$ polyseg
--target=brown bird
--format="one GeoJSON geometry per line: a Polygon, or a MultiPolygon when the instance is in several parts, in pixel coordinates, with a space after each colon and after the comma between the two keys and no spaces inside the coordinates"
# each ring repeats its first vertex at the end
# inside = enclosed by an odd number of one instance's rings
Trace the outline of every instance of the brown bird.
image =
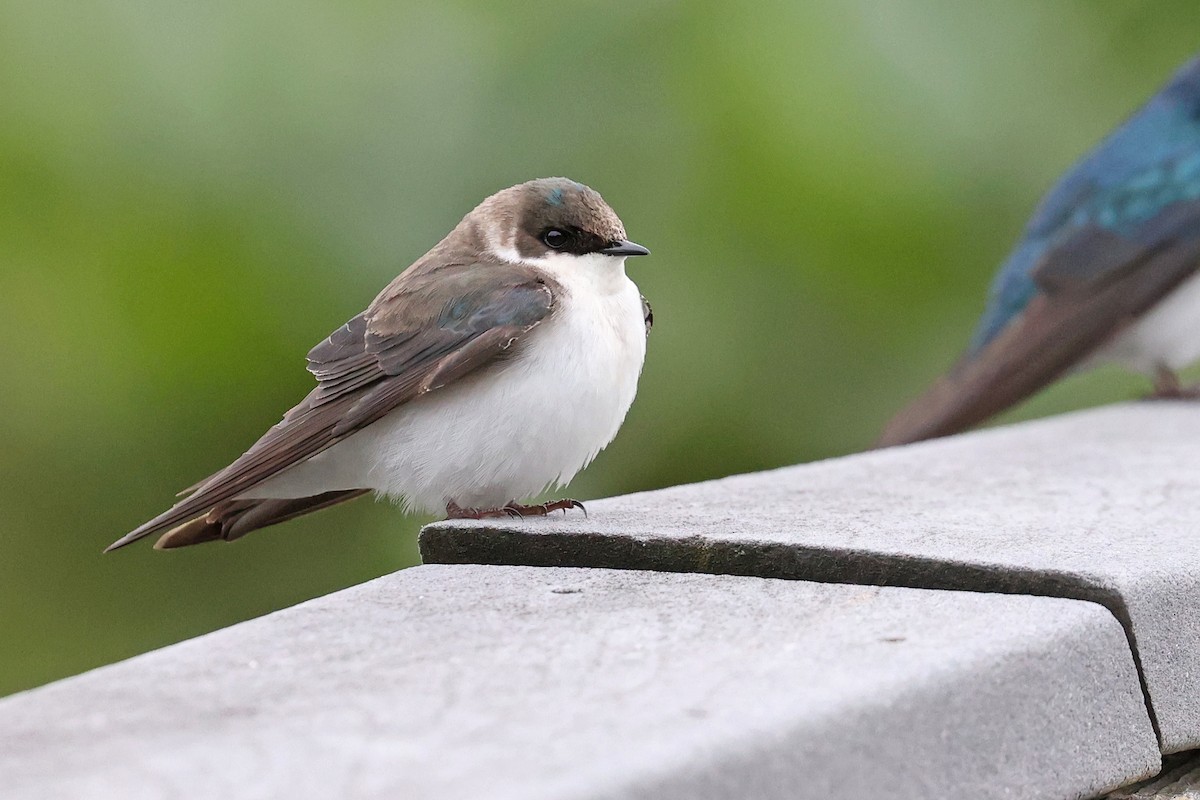
{"type": "Polygon", "coordinates": [[[374,492],[400,499],[408,508],[455,517],[540,514],[582,506],[575,499],[523,506],[520,500],[568,481],[614,438],[635,396],[650,325],[649,307],[625,273],[625,258],[650,252],[628,240],[620,219],[593,189],[562,177],[522,183],[487,198],[438,244],[389,284],[369,306],[308,353],[308,368],[318,381],[312,392],[232,464],[185,491],[185,498],[109,546],[109,551],[165,530],[155,547],[172,548],[215,540],[232,540],[258,529],[374,492]]]}

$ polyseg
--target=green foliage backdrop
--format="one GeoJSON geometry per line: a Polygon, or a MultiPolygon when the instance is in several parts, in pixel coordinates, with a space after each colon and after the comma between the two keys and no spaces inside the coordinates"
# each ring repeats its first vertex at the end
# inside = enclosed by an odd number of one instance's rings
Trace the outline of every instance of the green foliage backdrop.
{"type": "MultiPolygon", "coordinates": [[[[1047,184],[1192,54],[1200,27],[1193,3],[1006,0],[671,2],[475,2],[87,0],[0,0],[0,643],[0,693],[15,691],[261,614],[413,563],[418,520],[365,500],[226,545],[161,555],[141,546],[101,558],[102,546],[169,503],[174,492],[233,458],[310,387],[301,357],[490,192],[531,177],[564,174],[599,188],[654,256],[630,265],[658,318],[639,398],[619,439],[573,487],[586,498],[833,456],[867,446],[886,416],[956,356],[979,310],[988,278],[1047,184]]],[[[1017,412],[1026,417],[1135,395],[1143,383],[1110,371],[1070,380],[1017,412]]]]}

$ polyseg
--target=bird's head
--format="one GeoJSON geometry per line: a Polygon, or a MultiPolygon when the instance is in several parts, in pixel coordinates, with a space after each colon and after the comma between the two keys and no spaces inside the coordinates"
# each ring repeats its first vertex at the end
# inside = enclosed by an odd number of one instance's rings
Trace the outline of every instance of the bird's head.
{"type": "Polygon", "coordinates": [[[621,220],[597,192],[585,185],[565,178],[547,178],[530,181],[508,188],[486,199],[463,221],[470,224],[485,250],[505,261],[560,262],[581,258],[602,263],[607,260],[623,261],[625,257],[649,254],[646,248],[628,240],[621,220]]]}

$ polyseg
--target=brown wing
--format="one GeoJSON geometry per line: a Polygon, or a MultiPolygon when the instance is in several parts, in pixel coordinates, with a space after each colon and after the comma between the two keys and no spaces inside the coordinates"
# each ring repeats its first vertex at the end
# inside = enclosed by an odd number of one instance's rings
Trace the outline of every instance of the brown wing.
{"type": "Polygon", "coordinates": [[[498,358],[552,312],[556,290],[546,278],[528,268],[502,263],[456,263],[425,266],[419,263],[388,286],[364,313],[352,319],[308,353],[309,368],[319,385],[235,462],[195,486],[187,498],[110,545],[109,551],[193,519],[287,468],[323,450],[416,397],[438,389],[498,358]]]}
{"type": "Polygon", "coordinates": [[[1041,291],[1022,314],[980,352],[960,362],[925,393],[890,421],[875,446],[890,446],[953,434],[974,426],[1045,387],[1140,316],[1200,267],[1200,202],[1177,203],[1129,238],[1098,227],[1083,228],[1049,253],[1033,275],[1041,291]]]}

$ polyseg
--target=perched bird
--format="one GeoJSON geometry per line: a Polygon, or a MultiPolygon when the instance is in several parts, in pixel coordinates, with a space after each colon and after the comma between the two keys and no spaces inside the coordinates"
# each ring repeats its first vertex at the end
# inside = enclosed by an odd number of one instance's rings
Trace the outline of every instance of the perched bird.
{"type": "Polygon", "coordinates": [[[1153,377],[1156,398],[1196,397],[1196,388],[1181,388],[1176,372],[1200,358],[1200,184],[1200,58],[1185,65],[1156,95],[1071,169],[1043,199],[1016,246],[994,279],[985,312],[966,353],[944,377],[888,423],[877,445],[881,447],[952,434],[972,426],[1018,402],[1072,370],[1115,362],[1153,377]]]}
{"type": "Polygon", "coordinates": [[[368,307],[308,352],[308,367],[318,386],[233,463],[184,492],[185,498],[112,544],[107,551],[166,530],[155,546],[163,549],[228,539],[375,491],[400,500],[410,509],[462,518],[548,513],[583,506],[572,499],[525,506],[518,502],[551,486],[563,486],[613,439],[634,399],[652,318],[649,307],[625,272],[626,257],[647,255],[649,250],[628,240],[622,222],[595,190],[562,177],[529,181],[494,194],[473,210],[439,243],[391,282],[368,307]]]}

